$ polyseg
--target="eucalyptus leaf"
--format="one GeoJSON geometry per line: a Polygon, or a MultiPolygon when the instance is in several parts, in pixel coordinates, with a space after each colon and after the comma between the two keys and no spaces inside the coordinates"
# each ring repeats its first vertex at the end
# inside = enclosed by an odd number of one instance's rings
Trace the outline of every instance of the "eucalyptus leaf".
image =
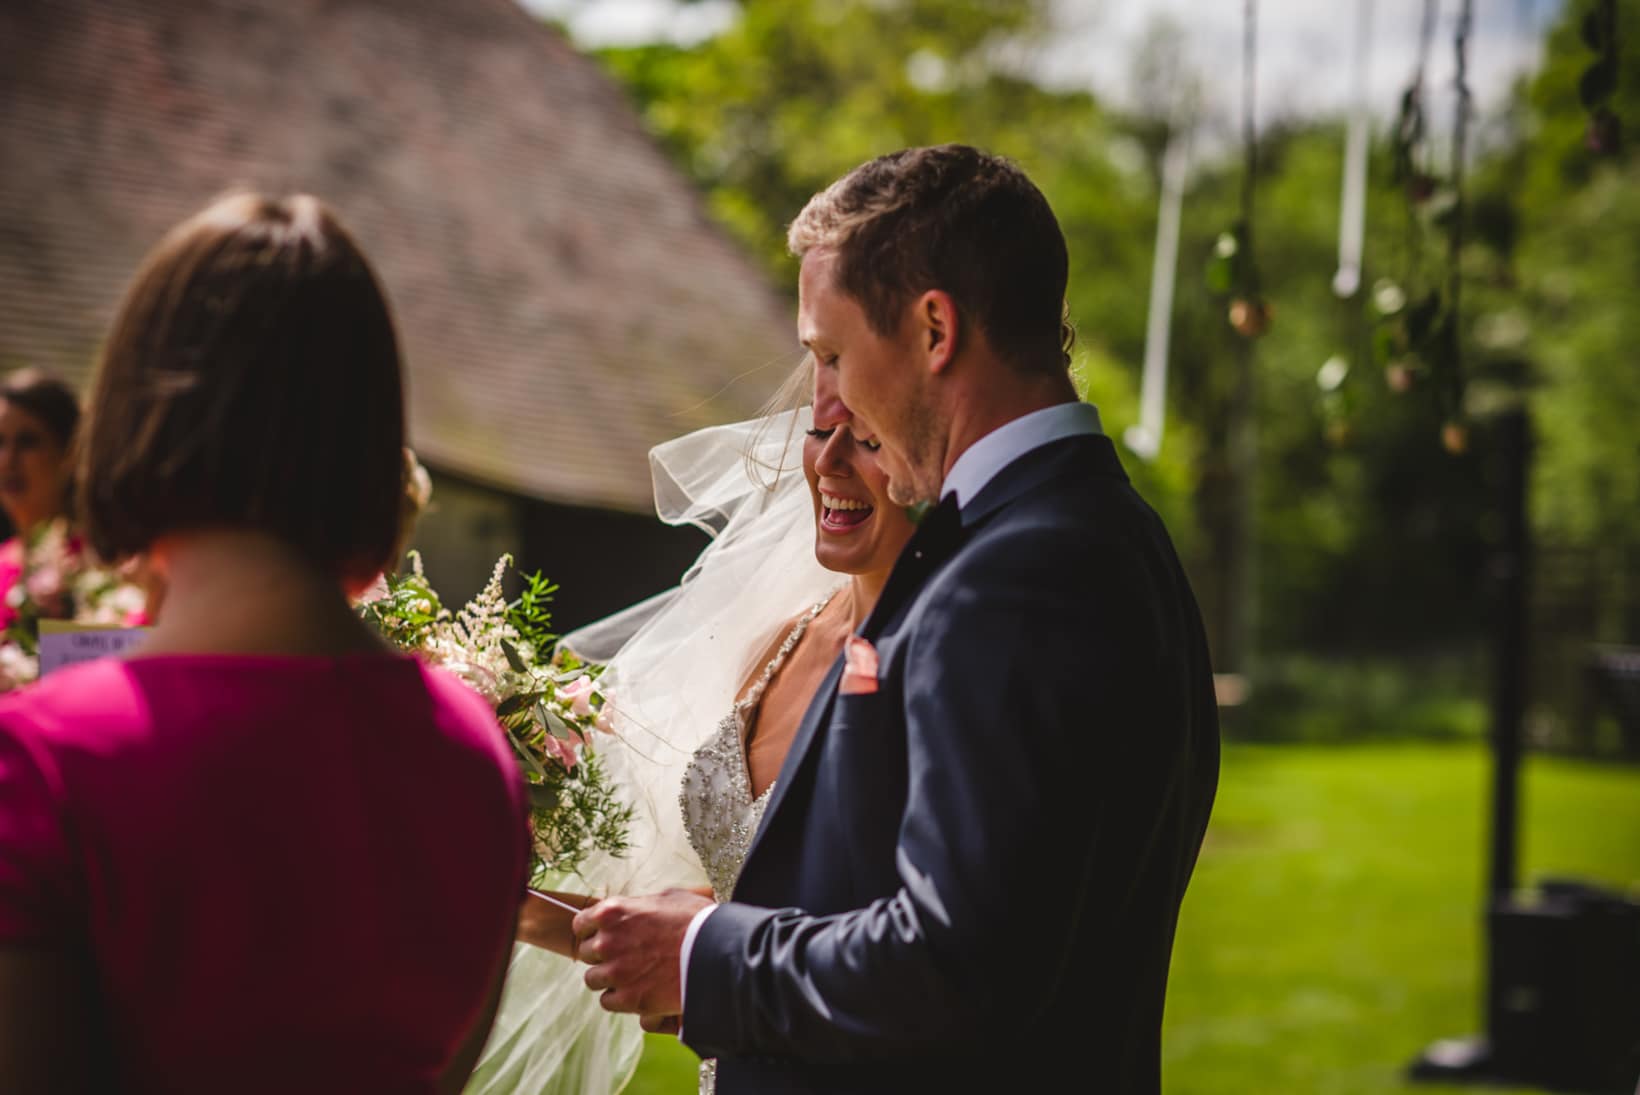
{"type": "Polygon", "coordinates": [[[506,640],[502,640],[500,644],[508,664],[515,672],[525,673],[529,670],[522,657],[514,644],[506,640]]]}
{"type": "Polygon", "coordinates": [[[517,755],[529,770],[539,778],[543,779],[547,778],[547,772],[531,752],[523,747],[510,728],[502,725],[517,755]]]}
{"type": "Polygon", "coordinates": [[[580,736],[573,731],[566,722],[543,704],[538,704],[535,710],[537,718],[553,736],[560,740],[574,742],[580,740],[580,736]]]}
{"type": "Polygon", "coordinates": [[[539,691],[518,693],[508,697],[499,703],[496,708],[497,715],[503,718],[518,714],[541,700],[547,694],[539,691]]]}

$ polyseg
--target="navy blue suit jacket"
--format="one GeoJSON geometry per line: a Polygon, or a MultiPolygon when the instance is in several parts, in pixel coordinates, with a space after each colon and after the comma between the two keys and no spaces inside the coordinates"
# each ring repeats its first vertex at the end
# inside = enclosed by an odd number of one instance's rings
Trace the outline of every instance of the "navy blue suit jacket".
{"type": "Polygon", "coordinates": [[[1200,612],[1162,523],[1130,486],[1108,438],[1082,435],[1038,448],[1006,467],[960,512],[950,498],[925,516],[861,633],[878,648],[879,691],[838,696],[839,660],[801,723],[733,895],[703,923],[690,956],[682,1037],[700,1055],[718,1057],[719,1092],[979,1091],[1070,1071],[1073,1090],[1152,1094],[1159,1090],[1160,1024],[1176,918],[1206,827],[1219,773],[1217,710],[1200,612]]]}

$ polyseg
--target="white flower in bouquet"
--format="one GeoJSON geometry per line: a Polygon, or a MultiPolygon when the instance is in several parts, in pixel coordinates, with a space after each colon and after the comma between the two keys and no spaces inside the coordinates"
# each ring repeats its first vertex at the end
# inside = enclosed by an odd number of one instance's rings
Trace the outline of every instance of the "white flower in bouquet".
{"type": "MultiPolygon", "coordinates": [[[[454,671],[494,704],[520,690],[519,683],[510,679],[513,672],[504,644],[511,644],[526,665],[534,653],[517,629],[507,619],[507,604],[503,591],[504,576],[512,561],[510,555],[503,555],[498,560],[484,589],[452,618],[446,612],[427,627],[422,649],[433,661],[454,671]]],[[[414,575],[423,578],[420,555],[411,555],[414,575]]],[[[422,611],[431,611],[432,598],[422,598],[415,605],[422,611]]]]}

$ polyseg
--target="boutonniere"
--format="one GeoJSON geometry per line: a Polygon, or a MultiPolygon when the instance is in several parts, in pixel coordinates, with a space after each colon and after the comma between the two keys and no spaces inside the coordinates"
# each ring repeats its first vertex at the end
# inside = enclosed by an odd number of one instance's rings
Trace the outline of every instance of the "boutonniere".
{"type": "Polygon", "coordinates": [[[867,640],[858,636],[851,636],[845,643],[844,651],[845,665],[840,684],[840,693],[844,695],[872,694],[878,691],[878,656],[875,647],[867,640]]]}
{"type": "Polygon", "coordinates": [[[903,508],[909,521],[914,525],[920,525],[929,512],[934,508],[934,503],[924,500],[915,502],[903,508]]]}

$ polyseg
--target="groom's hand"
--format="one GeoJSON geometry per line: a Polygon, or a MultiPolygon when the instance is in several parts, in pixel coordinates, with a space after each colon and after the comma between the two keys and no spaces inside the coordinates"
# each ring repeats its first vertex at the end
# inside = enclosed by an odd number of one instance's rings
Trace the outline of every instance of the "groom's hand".
{"type": "Polygon", "coordinates": [[[685,935],[692,918],[712,901],[696,892],[676,889],[653,895],[609,898],[583,910],[573,920],[577,957],[590,965],[583,979],[588,988],[601,993],[601,1004],[606,1010],[652,1016],[681,1015],[682,1009],[680,956],[685,935]]]}

